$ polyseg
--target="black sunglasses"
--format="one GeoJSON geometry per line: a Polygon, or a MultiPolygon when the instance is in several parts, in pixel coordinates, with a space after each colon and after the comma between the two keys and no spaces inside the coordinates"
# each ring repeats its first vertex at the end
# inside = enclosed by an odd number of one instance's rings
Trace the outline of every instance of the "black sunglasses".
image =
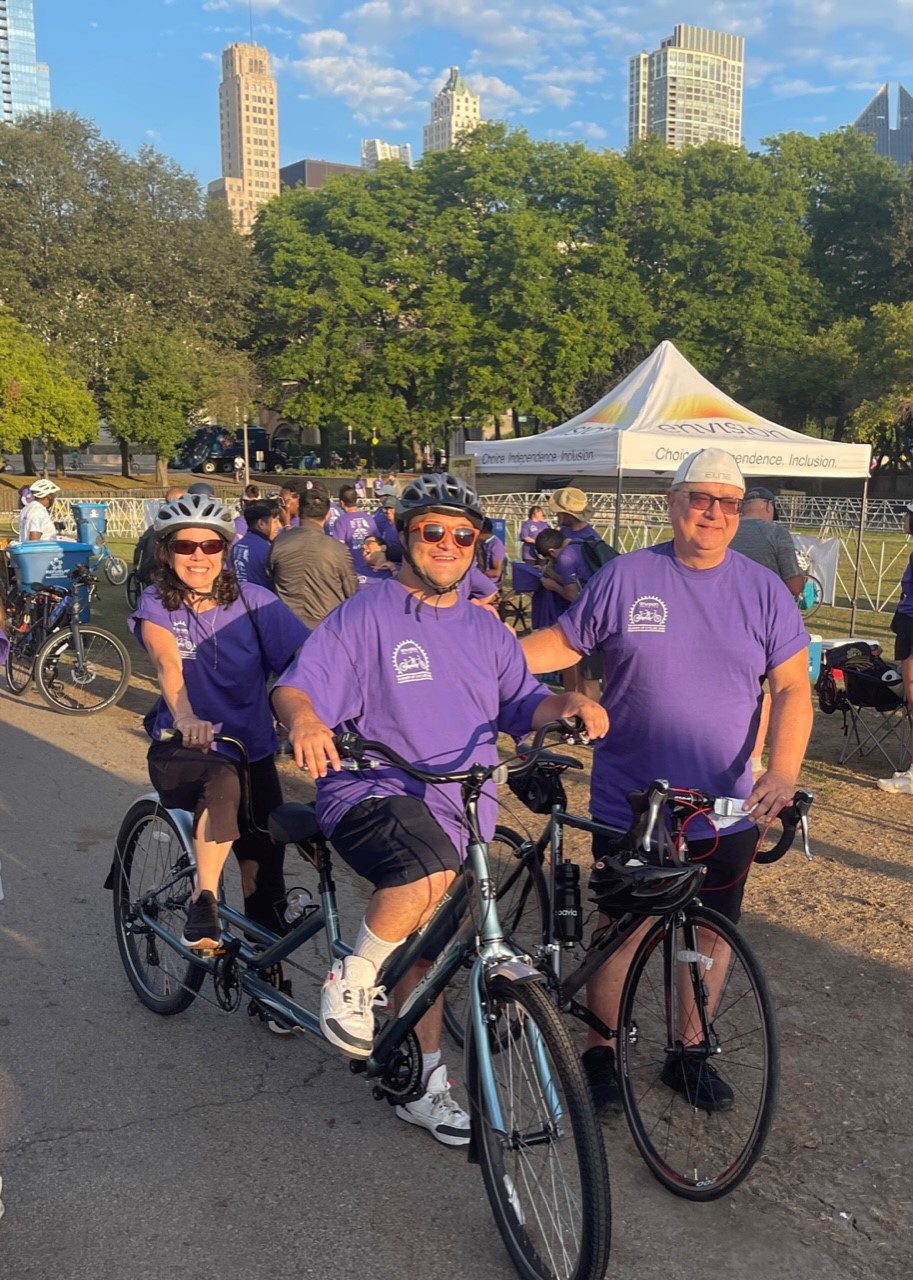
{"type": "Polygon", "coordinates": [[[201,549],[205,554],[211,556],[219,554],[224,551],[226,543],[220,538],[207,539],[202,541],[197,541],[176,538],[171,541],[170,548],[174,554],[185,556],[192,556],[197,548],[201,549]]]}

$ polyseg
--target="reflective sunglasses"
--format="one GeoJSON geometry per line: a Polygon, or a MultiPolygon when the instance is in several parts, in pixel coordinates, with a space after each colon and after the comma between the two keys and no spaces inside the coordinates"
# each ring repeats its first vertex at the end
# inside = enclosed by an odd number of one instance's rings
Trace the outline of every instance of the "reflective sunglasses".
{"type": "Polygon", "coordinates": [[[690,507],[700,512],[708,511],[716,502],[719,506],[721,511],[724,515],[737,515],[741,513],[744,499],[729,497],[719,497],[700,491],[688,491],[686,496],[690,507]]]}
{"type": "Polygon", "coordinates": [[[201,549],[206,555],[214,556],[223,552],[225,548],[225,542],[220,538],[215,538],[198,541],[176,538],[171,541],[170,548],[175,555],[192,556],[197,548],[201,549]]]}
{"type": "Polygon", "coordinates": [[[442,542],[446,534],[450,534],[456,545],[461,548],[468,548],[473,545],[478,535],[478,531],[470,526],[459,526],[455,528],[448,528],[438,523],[428,522],[411,526],[410,533],[419,533],[423,541],[432,544],[437,544],[442,542]]]}

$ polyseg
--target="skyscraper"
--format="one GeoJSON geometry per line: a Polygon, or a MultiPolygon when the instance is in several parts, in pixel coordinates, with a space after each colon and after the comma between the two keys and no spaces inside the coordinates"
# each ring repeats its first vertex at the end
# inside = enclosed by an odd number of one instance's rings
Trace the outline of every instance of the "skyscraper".
{"type": "Polygon", "coordinates": [[[0,0],[0,121],[13,124],[18,118],[33,112],[50,112],[51,108],[48,66],[37,62],[33,0],[0,0]]]}
{"type": "Polygon", "coordinates": [[[472,129],[480,123],[480,97],[473,93],[461,76],[457,67],[451,67],[447,82],[432,101],[430,123],[423,129],[423,152],[450,150],[459,134],[472,129]]]}
{"type": "Polygon", "coordinates": [[[378,164],[383,161],[394,160],[404,164],[408,167],[412,166],[411,148],[410,144],[391,144],[379,139],[362,139],[361,146],[361,163],[364,168],[372,171],[376,169],[378,164]]]}
{"type": "Polygon", "coordinates": [[[876,154],[891,158],[901,171],[913,161],[913,95],[902,85],[898,85],[897,114],[897,127],[890,128],[890,108],[889,83],[885,83],[854,123],[854,128],[874,137],[876,154]]]}
{"type": "Polygon", "coordinates": [[[222,76],[219,92],[222,177],[208,185],[209,197],[227,201],[235,229],[245,234],[250,231],[259,208],[280,192],[278,157],[278,106],[275,82],[270,73],[269,55],[266,49],[256,45],[239,43],[228,46],[222,54],[222,76]]]}
{"type": "Polygon", "coordinates": [[[742,141],[742,105],[744,58],[744,41],[741,37],[679,23],[670,37],[662,40],[659,49],[649,54],[644,52],[631,58],[629,63],[628,144],[650,135],[657,135],[672,149],[714,140],[739,147],[742,141]]]}

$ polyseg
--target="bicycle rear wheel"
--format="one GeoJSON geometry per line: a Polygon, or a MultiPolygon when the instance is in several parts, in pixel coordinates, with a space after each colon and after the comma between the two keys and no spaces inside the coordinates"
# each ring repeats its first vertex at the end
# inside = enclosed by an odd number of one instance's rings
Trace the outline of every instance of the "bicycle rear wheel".
{"type": "Polygon", "coordinates": [[[543,986],[496,977],[487,982],[484,996],[487,1043],[480,1047],[471,1033],[467,1051],[467,1083],[473,1115],[473,1135],[496,1224],[519,1274],[526,1280],[602,1280],[608,1264],[611,1238],[611,1214],[609,1181],[601,1130],[595,1118],[581,1067],[566,1031],[543,986]],[[500,1117],[490,1114],[482,1081],[490,1068],[500,1117]]]}
{"type": "Polygon", "coordinates": [[[31,684],[35,659],[34,638],[28,634],[14,634],[9,639],[9,649],[7,653],[5,666],[7,682],[11,692],[18,696],[24,693],[31,684]]]}
{"type": "Polygon", "coordinates": [[[129,570],[127,563],[124,559],[111,555],[106,555],[103,560],[103,568],[109,583],[116,586],[125,585],[129,570]]]}
{"type": "Polygon", "coordinates": [[[193,858],[170,814],[151,800],[134,803],[121,824],[115,851],[113,906],[118,949],[131,985],[144,1006],[161,1015],[175,1015],[190,1006],[204,979],[206,970],[181,956],[138,919],[137,906],[141,903],[146,914],[178,939],[181,935],[194,882],[193,858]]]}
{"type": "Polygon", "coordinates": [[[41,695],[52,708],[67,714],[92,714],[103,710],[119,701],[129,685],[131,670],[129,655],[120,640],[110,633],[90,625],[80,625],[84,659],[79,658],[70,630],[55,632],[42,646],[35,660],[35,680],[41,695]]]}
{"type": "MultiPolygon", "coordinates": [[[[549,912],[547,883],[541,865],[528,841],[512,829],[498,826],[488,847],[489,869],[497,887],[498,913],[505,937],[533,959],[545,940],[549,912]]],[[[470,969],[472,962],[471,958],[452,978],[445,992],[444,1027],[459,1048],[464,1046],[470,969]]]]}
{"type": "Polygon", "coordinates": [[[139,574],[133,569],[128,575],[125,584],[125,594],[128,607],[131,611],[136,608],[143,589],[142,583],[139,574]]]}
{"type": "Polygon", "coordinates": [[[820,581],[812,575],[807,575],[805,583],[797,599],[800,610],[805,617],[809,617],[817,611],[823,601],[823,587],[820,581]]]}
{"type": "Polygon", "coordinates": [[[727,919],[695,902],[672,919],[657,921],[644,939],[631,964],[620,1006],[620,1081],[625,1111],[634,1141],[654,1176],[673,1193],[691,1200],[710,1201],[728,1193],[743,1180],[761,1154],[777,1106],[779,1051],[772,1001],[762,972],[746,941],[727,919]],[[714,1097],[724,1105],[710,1110],[714,1097]]]}

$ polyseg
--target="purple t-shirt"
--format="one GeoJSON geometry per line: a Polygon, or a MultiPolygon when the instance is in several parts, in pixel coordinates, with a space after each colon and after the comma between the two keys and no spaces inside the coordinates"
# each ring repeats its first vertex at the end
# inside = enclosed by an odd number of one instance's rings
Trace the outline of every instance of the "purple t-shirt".
{"type": "Polygon", "coordinates": [[[334,536],[336,525],[343,512],[342,508],[334,501],[329,504],[328,514],[324,522],[324,532],[330,536],[334,536]]]}
{"type": "MultiPolygon", "coordinates": [[[[549,692],[529,673],[515,637],[492,614],[463,600],[443,610],[418,600],[397,581],[389,581],[348,599],[326,618],[276,684],[304,689],[324,723],[384,742],[407,759],[434,770],[460,769],[473,762],[495,763],[499,730],[518,737],[528,732],[535,707],[549,692]]],[[[463,809],[458,786],[426,787],[390,767],[354,772],[331,773],[317,783],[317,813],[323,830],[329,834],[347,811],[368,797],[404,794],[421,796],[458,850],[464,852],[463,809]]],[[[483,834],[492,835],[498,806],[491,786],[479,802],[483,834]]]]}
{"type": "Polygon", "coordinates": [[[577,531],[566,527],[562,527],[562,531],[569,540],[568,544],[561,550],[555,560],[555,569],[561,579],[562,585],[566,586],[575,581],[583,587],[592,575],[586,562],[581,544],[589,538],[599,538],[598,533],[592,525],[587,524],[577,531]]]}
{"type": "Polygon", "coordinates": [[[239,514],[234,520],[235,531],[234,540],[236,542],[243,538],[247,534],[248,530],[247,522],[244,516],[239,514]]]}
{"type": "MultiPolygon", "coordinates": [[[[486,539],[479,542],[480,552],[483,562],[483,570],[491,570],[500,565],[502,575],[506,561],[506,548],[500,538],[493,534],[486,539]]],[[[495,583],[495,578],[489,580],[495,583]]]]}
{"type": "MultiPolygon", "coordinates": [[[[185,687],[195,715],[212,721],[217,731],[239,738],[246,746],[252,762],[273,754],[278,745],[267,695],[267,677],[286,668],[310,633],[292,611],[271,592],[254,585],[243,586],[244,599],[198,614],[185,606],[170,612],[165,609],[155,587],[145,589],[127,625],[142,645],[140,621],[149,620],[174,634],[182,659],[185,687]]],[[[173,727],[172,715],[162,700],[152,733],[173,727]]]]}
{"type": "Polygon", "coordinates": [[[369,535],[377,536],[377,530],[373,516],[361,511],[347,511],[343,510],[335,524],[331,536],[347,545],[351,553],[356,573],[360,573],[366,568],[361,548],[364,541],[369,535]]]}
{"type": "MultiPolygon", "coordinates": [[[[674,786],[700,788],[712,794],[746,798],[752,789],[750,758],[758,727],[763,677],[807,646],[808,637],[793,598],[778,575],[729,551],[720,566],[701,570],[688,568],[674,557],[671,542],[620,556],[602,568],[557,624],[573,647],[586,654],[599,648],[605,655],[605,692],[601,700],[610,717],[609,733],[595,744],[590,805],[595,819],[627,829],[631,816],[625,793],[664,777],[674,786]]],[[[688,828],[693,839],[713,833],[704,819],[697,819],[688,828]]]]}
{"type": "Polygon", "coordinates": [[[271,546],[270,540],[259,532],[251,530],[238,541],[233,544],[230,550],[230,560],[236,576],[239,582],[252,584],[264,587],[272,591],[273,585],[266,568],[271,546]]]}
{"type": "Polygon", "coordinates": [[[531,599],[531,622],[533,630],[538,630],[553,625],[558,619],[569,607],[569,602],[558,593],[539,585],[533,593],[531,599]]]}
{"type": "Polygon", "coordinates": [[[523,541],[529,537],[535,539],[536,535],[550,526],[547,520],[527,520],[521,525],[519,536],[521,560],[527,563],[535,563],[537,559],[534,544],[523,541]]]}
{"type": "Polygon", "coordinates": [[[497,583],[483,572],[478,566],[473,564],[458,585],[458,591],[461,598],[469,600],[478,599],[486,599],[496,593],[498,589],[497,583]]]}

